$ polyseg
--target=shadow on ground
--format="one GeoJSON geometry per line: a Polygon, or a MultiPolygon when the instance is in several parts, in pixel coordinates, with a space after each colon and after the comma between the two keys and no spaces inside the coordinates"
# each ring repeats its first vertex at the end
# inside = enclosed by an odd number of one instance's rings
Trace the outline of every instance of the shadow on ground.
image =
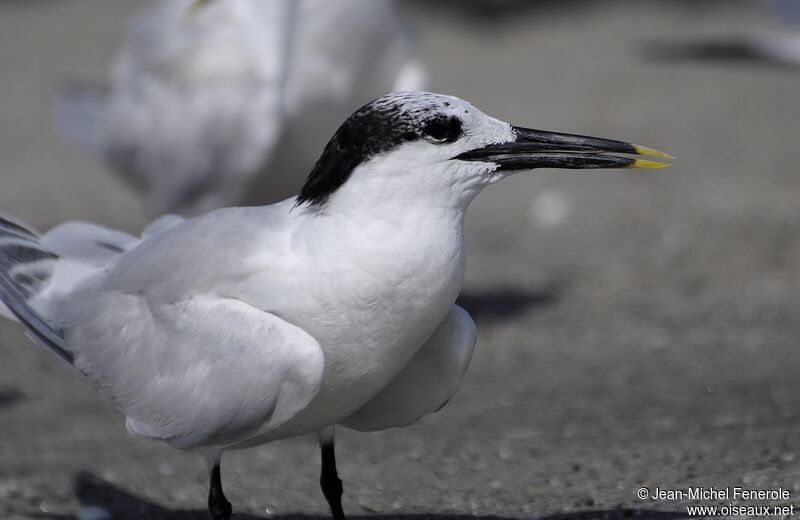
{"type": "MultiPolygon", "coordinates": [[[[144,500],[122,490],[90,473],[82,472],[74,478],[74,493],[83,507],[96,506],[105,509],[114,520],[139,520],[145,518],[149,520],[206,520],[210,517],[205,509],[185,510],[172,510],[144,500]]],[[[644,520],[669,520],[687,518],[684,514],[673,512],[662,512],[634,509],[615,509],[606,511],[590,511],[561,514],[545,517],[534,517],[541,520],[619,520],[633,518],[644,520]]],[[[412,515],[353,515],[349,518],[361,520],[513,520],[510,518],[496,516],[448,515],[436,514],[429,515],[416,514],[412,515]]],[[[270,520],[329,520],[329,516],[293,514],[269,516],[270,520]]],[[[31,513],[31,518],[54,520],[75,520],[74,516],[37,513],[31,513]]],[[[265,516],[234,512],[232,520],[264,520],[265,516]]]]}
{"type": "Polygon", "coordinates": [[[451,17],[455,16],[463,20],[478,24],[512,22],[521,15],[536,14],[548,14],[554,11],[562,11],[590,5],[589,0],[540,0],[536,1],[524,0],[438,0],[434,2],[419,0],[412,0],[411,4],[416,7],[438,15],[451,17]]]}
{"type": "Polygon", "coordinates": [[[686,63],[707,66],[741,65],[778,68],[788,70],[799,70],[800,65],[782,53],[771,50],[770,38],[762,39],[757,33],[717,37],[711,36],[706,38],[678,40],[646,40],[640,43],[640,54],[646,61],[665,64],[665,65],[686,63]]]}
{"type": "MultiPolygon", "coordinates": [[[[591,9],[603,8],[615,0],[596,1],[582,0],[417,0],[410,0],[410,4],[419,9],[423,9],[427,12],[452,18],[454,16],[479,26],[489,24],[514,22],[525,16],[532,16],[547,19],[553,15],[574,16],[576,12],[581,12],[591,9]]],[[[654,0],[654,3],[662,3],[678,9],[690,10],[694,13],[723,9],[736,9],[736,5],[744,2],[731,0],[654,0]]]]}
{"type": "Polygon", "coordinates": [[[21,391],[16,388],[10,387],[6,387],[4,388],[0,388],[0,409],[14,405],[25,398],[25,396],[21,391]]]}
{"type": "Polygon", "coordinates": [[[522,290],[515,288],[499,288],[481,292],[469,291],[462,292],[456,303],[465,309],[477,323],[486,322],[493,322],[514,319],[525,312],[549,306],[557,302],[562,291],[562,287],[554,284],[537,290],[522,290]]]}

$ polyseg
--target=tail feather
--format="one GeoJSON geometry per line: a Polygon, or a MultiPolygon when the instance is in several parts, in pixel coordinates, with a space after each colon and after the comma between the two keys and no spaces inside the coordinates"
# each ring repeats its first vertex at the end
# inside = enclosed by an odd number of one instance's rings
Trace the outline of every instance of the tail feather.
{"type": "Polygon", "coordinates": [[[71,365],[74,357],[67,347],[62,332],[33,309],[28,303],[51,275],[58,256],[42,247],[38,236],[32,231],[8,219],[0,217],[0,300],[5,306],[27,329],[34,337],[71,365]]]}

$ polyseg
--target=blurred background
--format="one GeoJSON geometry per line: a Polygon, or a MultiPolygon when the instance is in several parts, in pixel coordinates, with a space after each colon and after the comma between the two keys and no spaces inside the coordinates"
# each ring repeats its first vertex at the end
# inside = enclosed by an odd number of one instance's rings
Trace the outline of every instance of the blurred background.
{"type": "MultiPolygon", "coordinates": [[[[427,69],[429,90],[460,96],[492,116],[523,126],[629,140],[669,152],[678,158],[671,169],[628,173],[543,171],[521,174],[480,194],[469,211],[467,279],[460,303],[475,317],[481,337],[461,390],[443,411],[403,430],[366,435],[339,429],[337,447],[345,510],[354,518],[372,515],[568,519],[685,517],[685,502],[643,502],[635,496],[639,487],[740,486],[765,489],[781,486],[800,498],[800,347],[800,103],[800,57],[795,65],[788,50],[777,57],[753,42],[794,36],[797,1],[682,0],[600,1],[558,0],[397,1],[414,53],[427,69]]],[[[98,504],[117,518],[205,518],[206,470],[197,457],[127,436],[122,418],[53,356],[34,347],[14,323],[0,323],[0,517],[72,519],[98,504]]],[[[53,99],[58,88],[72,79],[106,82],[128,25],[146,3],[117,0],[1,0],[0,5],[0,209],[44,230],[64,220],[83,219],[137,233],[149,220],[142,198],[106,166],[81,152],[55,130],[53,99]]],[[[241,518],[329,514],[317,484],[319,457],[309,437],[226,455],[226,492],[241,518]]],[[[254,197],[269,201],[291,194],[302,184],[303,174],[277,174],[273,183],[254,197]]]]}

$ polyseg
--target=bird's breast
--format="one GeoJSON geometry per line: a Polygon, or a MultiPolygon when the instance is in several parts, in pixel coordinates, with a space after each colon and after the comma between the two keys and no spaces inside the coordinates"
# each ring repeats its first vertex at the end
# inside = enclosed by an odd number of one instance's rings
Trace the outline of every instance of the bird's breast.
{"type": "Polygon", "coordinates": [[[407,362],[419,346],[443,319],[456,297],[463,281],[464,266],[462,249],[458,243],[449,244],[441,242],[426,245],[411,241],[404,245],[395,247],[384,242],[367,251],[355,252],[350,257],[351,271],[338,277],[331,276],[319,299],[325,302],[325,317],[320,331],[326,354],[330,359],[331,376],[346,381],[359,374],[373,375],[380,380],[386,373],[393,375],[407,362]]]}
{"type": "Polygon", "coordinates": [[[394,234],[382,234],[380,240],[371,236],[368,230],[360,229],[356,236],[338,235],[338,243],[330,248],[311,248],[311,257],[325,257],[327,262],[317,262],[313,273],[307,273],[309,304],[292,319],[320,342],[325,357],[325,370],[322,391],[298,418],[298,424],[313,423],[328,424],[337,422],[357,410],[389,383],[409,361],[450,310],[461,287],[464,274],[464,251],[460,226],[454,226],[437,229],[405,229],[401,226],[394,234]]]}

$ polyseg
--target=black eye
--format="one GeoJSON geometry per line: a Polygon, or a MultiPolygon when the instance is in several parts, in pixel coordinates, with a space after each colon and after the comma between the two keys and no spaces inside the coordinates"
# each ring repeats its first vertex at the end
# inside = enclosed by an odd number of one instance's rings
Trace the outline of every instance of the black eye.
{"type": "Polygon", "coordinates": [[[453,142],[461,136],[462,132],[462,125],[461,120],[454,116],[435,116],[423,122],[422,131],[422,135],[432,142],[441,143],[448,143],[453,142]]]}

